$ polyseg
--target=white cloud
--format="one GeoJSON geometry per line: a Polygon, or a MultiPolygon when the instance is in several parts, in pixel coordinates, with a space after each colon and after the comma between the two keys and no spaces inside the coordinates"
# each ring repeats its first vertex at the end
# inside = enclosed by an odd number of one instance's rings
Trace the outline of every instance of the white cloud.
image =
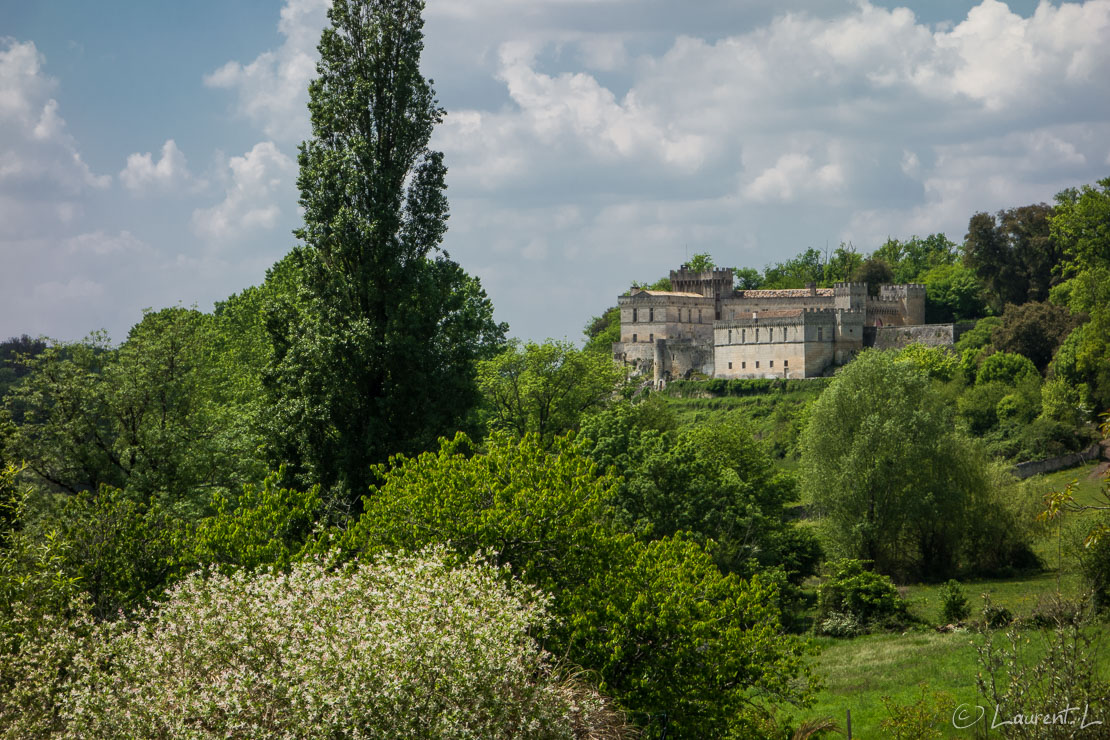
{"type": "Polygon", "coordinates": [[[91,255],[99,257],[147,252],[151,250],[149,246],[125,229],[116,235],[111,235],[101,231],[85,233],[64,240],[64,249],[67,254],[74,255],[91,255]]]}
{"type": "Polygon", "coordinates": [[[834,190],[844,182],[844,175],[841,165],[832,162],[818,166],[808,154],[788,153],[779,157],[774,166],[761,172],[751,183],[744,188],[744,195],[758,203],[779,202],[786,203],[794,201],[803,194],[811,195],[834,190]]]}
{"type": "Polygon", "coordinates": [[[83,161],[73,138],[65,132],[65,123],[58,113],[58,102],[50,96],[57,83],[44,72],[45,59],[33,43],[0,38],[0,193],[7,192],[21,198],[35,197],[41,190],[58,188],[71,195],[90,188],[97,189],[110,185],[110,176],[96,176],[83,161]]]}
{"type": "Polygon", "coordinates": [[[281,152],[272,141],[257,144],[242,156],[232,157],[228,165],[226,194],[222,202],[210,208],[194,210],[192,218],[193,232],[211,241],[220,242],[252,232],[271,229],[276,225],[282,210],[278,203],[289,203],[291,198],[289,186],[296,168],[295,163],[281,152]]]}
{"type": "Polygon", "coordinates": [[[179,149],[173,139],[168,139],[162,147],[160,159],[155,163],[151,153],[133,153],[128,156],[126,166],[119,174],[120,179],[128,189],[137,194],[147,194],[153,189],[167,191],[183,186],[192,180],[192,176],[189,172],[184,154],[179,149]]]}
{"type": "Polygon", "coordinates": [[[101,283],[82,277],[74,277],[65,282],[55,281],[50,281],[38,284],[34,288],[33,295],[35,299],[55,301],[63,303],[81,303],[103,297],[105,290],[101,283]]]}
{"type": "Polygon", "coordinates": [[[1077,92],[1105,95],[1110,89],[1105,71],[1110,63],[1110,3],[1094,0],[1081,4],[1066,3],[1058,7],[1042,1],[1031,18],[1022,18],[998,0],[985,0],[969,11],[967,18],[950,31],[935,34],[936,53],[934,62],[926,67],[929,91],[941,97],[949,90],[982,103],[989,111],[1045,105],[1049,100],[1077,92]]]}
{"type": "Polygon", "coordinates": [[[232,90],[237,93],[237,110],[272,139],[283,142],[296,142],[306,137],[309,131],[308,117],[306,107],[308,82],[315,76],[316,47],[326,20],[326,12],[330,5],[329,0],[286,0],[278,27],[285,40],[279,48],[264,52],[249,63],[230,61],[204,77],[205,85],[232,90]]]}

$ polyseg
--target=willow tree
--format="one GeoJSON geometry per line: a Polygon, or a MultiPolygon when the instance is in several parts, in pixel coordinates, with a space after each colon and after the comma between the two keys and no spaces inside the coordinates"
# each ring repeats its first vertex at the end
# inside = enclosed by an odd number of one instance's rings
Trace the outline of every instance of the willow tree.
{"type": "Polygon", "coordinates": [[[443,155],[428,148],[430,136],[444,114],[419,66],[423,44],[421,0],[334,0],[319,46],[318,77],[309,85],[312,137],[300,146],[298,187],[305,219],[293,257],[301,275],[296,295],[271,310],[269,328],[275,353],[265,378],[273,406],[272,457],[295,464],[304,478],[347,493],[355,502],[368,489],[373,465],[398,452],[415,452],[432,445],[438,436],[460,429],[479,397],[474,378],[474,364],[501,344],[504,328],[493,321],[491,305],[477,280],[467,275],[441,248],[448,216],[443,155]]]}

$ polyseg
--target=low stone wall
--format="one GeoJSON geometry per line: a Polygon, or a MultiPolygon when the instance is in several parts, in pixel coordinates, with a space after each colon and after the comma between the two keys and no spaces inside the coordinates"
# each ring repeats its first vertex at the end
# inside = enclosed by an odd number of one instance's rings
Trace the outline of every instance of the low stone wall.
{"type": "Polygon", "coordinates": [[[914,326],[864,327],[864,345],[884,350],[904,348],[910,344],[919,343],[928,346],[937,346],[950,347],[954,345],[957,334],[956,324],[929,324],[914,326]]]}
{"type": "Polygon", "coordinates": [[[1100,444],[1095,444],[1085,450],[1067,455],[1022,463],[1013,466],[1012,471],[1017,478],[1023,479],[1036,475],[1055,471],[1072,467],[1081,463],[1097,459],[1101,456],[1102,450],[1100,444]]]}

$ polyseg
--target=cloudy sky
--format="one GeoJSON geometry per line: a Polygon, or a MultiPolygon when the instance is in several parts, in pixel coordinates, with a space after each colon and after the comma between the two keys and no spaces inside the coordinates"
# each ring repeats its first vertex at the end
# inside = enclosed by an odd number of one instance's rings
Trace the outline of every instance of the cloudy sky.
{"type": "MultiPolygon", "coordinates": [[[[514,336],[580,339],[582,327],[634,279],[653,280],[697,252],[710,252],[719,264],[756,267],[847,240],[866,253],[885,240],[942,231],[958,243],[971,214],[1049,200],[1059,190],[1110,176],[1110,0],[1079,2],[759,0],[427,0],[425,69],[449,115],[432,143],[445,152],[452,214],[445,248],[481,280],[514,336]]],[[[305,102],[326,0],[193,0],[187,2],[45,0],[0,6],[0,338],[23,333],[73,340],[103,328],[118,342],[147,306],[195,305],[202,308],[263,279],[266,268],[291,248],[297,222],[296,149],[308,132],[305,102]]]]}

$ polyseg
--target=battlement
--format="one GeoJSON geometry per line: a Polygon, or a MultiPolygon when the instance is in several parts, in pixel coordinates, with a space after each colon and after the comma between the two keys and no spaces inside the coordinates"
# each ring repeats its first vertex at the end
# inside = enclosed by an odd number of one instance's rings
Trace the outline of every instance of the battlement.
{"type": "Polygon", "coordinates": [[[884,284],[880,286],[880,292],[879,297],[883,299],[896,300],[903,300],[909,297],[924,297],[926,294],[926,286],[923,284],[884,284]]]}
{"type": "Polygon", "coordinates": [[[683,264],[679,270],[672,270],[669,275],[672,289],[677,292],[688,292],[713,297],[731,293],[733,288],[733,274],[731,268],[713,268],[712,270],[696,272],[690,269],[689,264],[683,264]]]}

